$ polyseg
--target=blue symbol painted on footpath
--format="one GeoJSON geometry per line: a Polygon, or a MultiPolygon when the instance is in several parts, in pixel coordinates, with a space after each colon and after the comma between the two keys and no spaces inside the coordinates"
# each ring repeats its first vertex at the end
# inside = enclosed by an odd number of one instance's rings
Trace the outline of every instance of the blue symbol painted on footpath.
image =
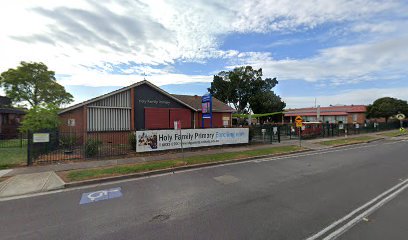
{"type": "Polygon", "coordinates": [[[91,203],[99,201],[106,200],[114,198],[122,197],[121,188],[119,187],[116,188],[112,188],[112,189],[96,191],[96,192],[83,193],[80,202],[80,204],[84,204],[91,203]]]}

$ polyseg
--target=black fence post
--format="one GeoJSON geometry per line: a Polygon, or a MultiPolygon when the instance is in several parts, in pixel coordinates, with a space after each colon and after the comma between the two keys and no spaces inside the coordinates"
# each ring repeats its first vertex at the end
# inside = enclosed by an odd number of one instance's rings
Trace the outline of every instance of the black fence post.
{"type": "Polygon", "coordinates": [[[277,126],[278,142],[279,144],[280,142],[280,130],[281,126],[277,126]]]}
{"type": "Polygon", "coordinates": [[[291,141],[292,137],[292,125],[288,125],[289,130],[288,128],[289,132],[289,138],[291,141]]]}
{"type": "Polygon", "coordinates": [[[29,129],[27,132],[27,166],[31,166],[32,164],[32,158],[31,154],[32,142],[31,133],[29,129]]]}

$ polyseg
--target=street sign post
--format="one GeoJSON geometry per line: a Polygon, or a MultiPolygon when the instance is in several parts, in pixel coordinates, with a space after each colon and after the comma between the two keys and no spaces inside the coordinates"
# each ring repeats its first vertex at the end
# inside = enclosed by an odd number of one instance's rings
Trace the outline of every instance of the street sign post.
{"type": "Polygon", "coordinates": [[[396,115],[396,117],[399,121],[400,119],[400,130],[402,133],[404,129],[405,130],[404,128],[403,130],[403,124],[402,120],[406,119],[405,118],[405,115],[401,113],[400,113],[396,115]]]}
{"type": "Polygon", "coordinates": [[[301,116],[297,116],[295,119],[296,127],[302,127],[302,124],[303,120],[301,116]]]}
{"type": "Polygon", "coordinates": [[[405,115],[401,113],[399,114],[398,115],[397,113],[396,118],[401,121],[405,119],[405,115]]]}
{"type": "Polygon", "coordinates": [[[182,140],[182,129],[181,122],[180,120],[176,120],[175,122],[174,120],[174,128],[175,130],[179,130],[180,138],[180,143],[182,154],[182,158],[184,159],[183,141],[182,140]]]}
{"type": "Polygon", "coordinates": [[[301,116],[297,116],[295,119],[296,127],[298,128],[299,136],[299,145],[301,148],[301,131],[303,120],[301,116]]]}

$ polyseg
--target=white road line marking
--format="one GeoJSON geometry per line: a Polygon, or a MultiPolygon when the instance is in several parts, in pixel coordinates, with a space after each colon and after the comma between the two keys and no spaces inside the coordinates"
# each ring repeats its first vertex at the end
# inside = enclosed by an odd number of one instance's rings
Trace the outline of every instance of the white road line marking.
{"type": "Polygon", "coordinates": [[[405,185],[385,198],[364,212],[359,215],[337,230],[326,237],[324,240],[330,240],[335,239],[341,235],[352,227],[359,222],[365,217],[369,215],[394,198],[398,195],[408,187],[408,184],[405,185]]]}
{"type": "MultiPolygon", "coordinates": [[[[374,203],[379,199],[389,194],[403,185],[407,184],[397,191],[395,191],[399,193],[401,189],[405,189],[408,185],[408,179],[407,179],[403,181],[384,192],[365,204],[354,210],[342,218],[334,222],[319,232],[308,238],[305,240],[314,240],[326,233],[338,225],[351,217],[360,211],[374,203]]],[[[376,206],[383,201],[394,194],[395,194],[395,192],[386,198],[385,198],[375,205],[372,208],[376,206]]],[[[361,213],[359,216],[355,218],[355,219],[361,216],[360,220],[362,219],[361,218],[366,216],[367,214],[362,215],[361,213]]],[[[382,206],[385,202],[382,204],[378,206],[382,206]]],[[[331,239],[326,237],[325,239],[331,239]]]]}

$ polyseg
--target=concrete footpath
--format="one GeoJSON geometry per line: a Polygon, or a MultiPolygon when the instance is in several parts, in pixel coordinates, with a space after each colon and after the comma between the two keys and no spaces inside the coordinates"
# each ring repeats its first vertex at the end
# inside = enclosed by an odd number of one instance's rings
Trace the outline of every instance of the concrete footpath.
{"type": "Polygon", "coordinates": [[[41,172],[39,173],[23,174],[12,177],[4,181],[0,182],[0,198],[33,193],[50,191],[64,188],[64,181],[54,172],[41,172]]]}
{"type": "MultiPolygon", "coordinates": [[[[24,167],[0,171],[0,177],[10,177],[0,183],[0,197],[5,197],[31,193],[42,192],[63,188],[65,183],[61,180],[55,172],[91,168],[106,167],[125,164],[129,164],[174,159],[179,159],[183,157],[188,157],[200,155],[208,155],[220,153],[236,152],[277,147],[295,145],[299,145],[299,140],[288,140],[280,143],[266,144],[253,144],[242,146],[224,146],[219,148],[203,149],[196,149],[182,153],[159,153],[148,156],[117,159],[111,160],[103,160],[85,161],[69,163],[55,164],[40,166],[24,167]]],[[[323,141],[339,139],[344,139],[344,137],[335,137],[330,138],[307,140],[302,140],[301,146],[310,150],[318,150],[332,148],[329,146],[325,146],[318,143],[323,141]]],[[[390,137],[385,137],[376,133],[353,135],[348,138],[364,136],[370,136],[390,139],[390,137]]],[[[401,138],[407,138],[408,136],[404,136],[401,138]]],[[[397,140],[399,138],[391,138],[397,140]]]]}

